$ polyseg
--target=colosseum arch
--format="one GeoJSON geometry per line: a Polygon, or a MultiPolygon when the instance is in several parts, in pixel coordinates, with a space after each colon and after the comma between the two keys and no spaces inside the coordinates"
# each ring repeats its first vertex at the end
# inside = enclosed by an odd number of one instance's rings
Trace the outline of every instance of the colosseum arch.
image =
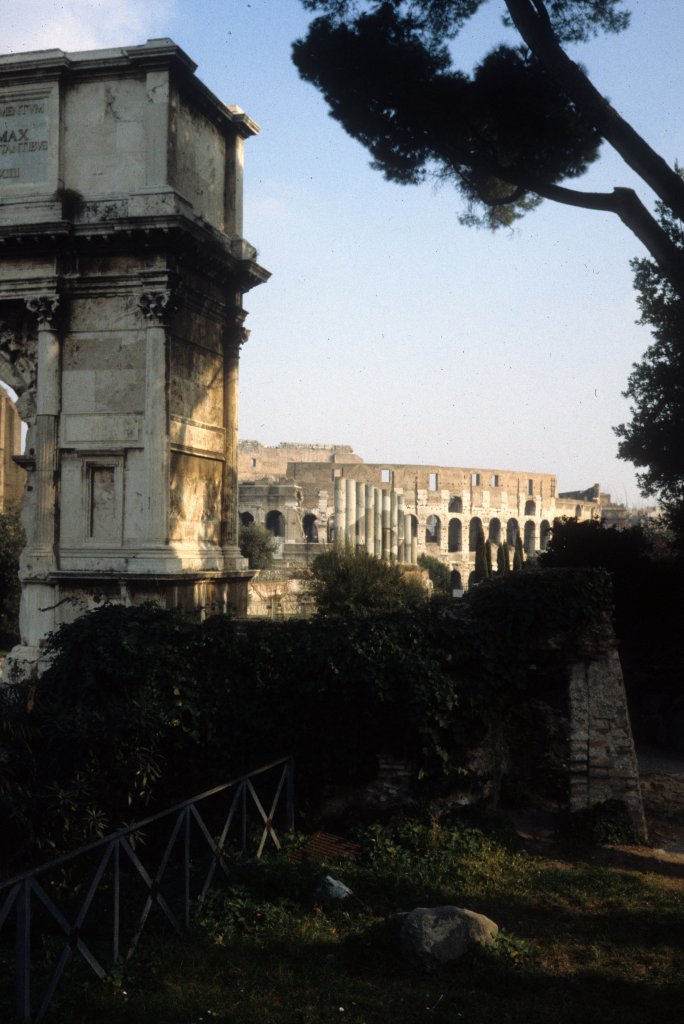
{"type": "Polygon", "coordinates": [[[474,517],[470,519],[469,530],[469,551],[473,552],[477,550],[477,545],[480,532],[483,528],[481,519],[478,517],[474,517]]]}
{"type": "Polygon", "coordinates": [[[272,509],[267,514],[265,522],[265,526],[275,538],[285,538],[285,520],[283,515],[278,509],[272,509]]]}
{"type": "Polygon", "coordinates": [[[525,502],[524,514],[527,516],[536,516],[536,504],[534,500],[529,500],[525,502]]]}
{"type": "Polygon", "coordinates": [[[462,513],[463,510],[462,505],[462,498],[459,496],[453,495],[455,496],[451,496],[448,507],[448,511],[451,513],[462,513]]]}
{"type": "Polygon", "coordinates": [[[501,541],[501,523],[499,518],[496,517],[491,519],[489,525],[489,540],[491,544],[499,545],[501,541]]]}
{"type": "Polygon", "coordinates": [[[512,518],[507,521],[506,536],[506,540],[509,547],[514,549],[519,532],[519,524],[516,518],[512,518]]]}
{"type": "Polygon", "coordinates": [[[431,513],[426,520],[425,539],[425,543],[439,545],[441,542],[441,522],[439,517],[431,513]]]}
{"type": "Polygon", "coordinates": [[[540,550],[545,552],[548,548],[551,533],[551,527],[548,520],[543,520],[541,524],[540,533],[540,550]]]}
{"type": "Polygon", "coordinates": [[[526,521],[524,529],[524,549],[528,557],[534,555],[536,548],[536,524],[532,521],[526,521]]]}
{"type": "Polygon", "coordinates": [[[318,543],[319,538],[318,537],[317,518],[313,513],[309,513],[304,516],[302,522],[303,531],[305,538],[308,543],[318,543]]]}
{"type": "Polygon", "coordinates": [[[254,517],[249,511],[245,511],[239,514],[240,522],[242,526],[248,526],[254,523],[254,517]]]}
{"type": "Polygon", "coordinates": [[[461,520],[454,518],[449,520],[448,531],[448,548],[449,552],[458,552],[462,550],[462,525],[461,520]]]}

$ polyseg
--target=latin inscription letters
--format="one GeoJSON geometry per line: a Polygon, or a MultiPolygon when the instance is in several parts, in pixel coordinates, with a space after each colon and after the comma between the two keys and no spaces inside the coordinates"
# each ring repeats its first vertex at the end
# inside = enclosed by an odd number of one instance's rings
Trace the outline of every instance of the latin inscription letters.
{"type": "Polygon", "coordinates": [[[47,159],[49,147],[48,132],[47,105],[46,100],[6,102],[0,99],[0,183],[7,182],[14,184],[29,183],[38,183],[47,180],[47,159]]]}

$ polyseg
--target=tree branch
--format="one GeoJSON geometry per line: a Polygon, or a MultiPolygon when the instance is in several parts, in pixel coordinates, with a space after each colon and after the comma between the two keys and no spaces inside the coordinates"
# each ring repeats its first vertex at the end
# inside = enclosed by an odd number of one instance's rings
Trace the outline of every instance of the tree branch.
{"type": "Polygon", "coordinates": [[[548,22],[548,13],[540,0],[504,0],[512,21],[525,42],[571,99],[626,162],[653,190],[680,220],[684,220],[684,184],[677,174],[616,111],[592,84],[580,67],[567,56],[559,44],[548,22]]]}

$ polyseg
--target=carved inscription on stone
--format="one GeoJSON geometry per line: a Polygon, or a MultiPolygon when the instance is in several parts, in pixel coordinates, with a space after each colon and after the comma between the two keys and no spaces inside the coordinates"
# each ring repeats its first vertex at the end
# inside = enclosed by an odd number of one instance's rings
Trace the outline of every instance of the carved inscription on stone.
{"type": "Polygon", "coordinates": [[[40,183],[46,181],[48,176],[48,102],[46,98],[22,99],[5,99],[0,96],[0,187],[4,184],[40,183]]]}

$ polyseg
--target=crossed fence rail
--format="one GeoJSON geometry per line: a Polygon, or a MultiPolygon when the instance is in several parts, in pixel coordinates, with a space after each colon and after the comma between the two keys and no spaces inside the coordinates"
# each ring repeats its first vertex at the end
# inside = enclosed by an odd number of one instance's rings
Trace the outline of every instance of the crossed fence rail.
{"type": "MultiPolygon", "coordinates": [[[[284,829],[293,829],[294,820],[293,759],[283,758],[214,788],[0,884],[0,929],[1,933],[15,911],[15,1010],[18,1021],[39,1021],[44,1017],[72,955],[76,952],[100,980],[107,976],[100,950],[93,952],[94,942],[85,933],[86,919],[98,896],[105,892],[109,912],[98,914],[98,924],[107,923],[110,931],[108,959],[114,964],[133,955],[152,910],[156,905],[179,936],[189,926],[192,906],[203,901],[220,869],[229,878],[229,868],[224,855],[230,847],[246,855],[252,837],[256,842],[256,858],[261,857],[268,841],[280,850],[280,841],[274,823],[277,813],[284,829]],[[87,857],[95,858],[95,869],[81,906],[60,907],[39,878],[60,869],[63,873],[87,857]],[[32,950],[37,909],[49,918],[51,944],[57,954],[35,1018],[32,1018],[32,950]],[[143,885],[144,899],[141,914],[134,913],[130,941],[125,940],[122,919],[122,887],[125,876],[124,867],[143,885]],[[172,825],[168,841],[155,844],[154,856],[157,866],[149,871],[137,849],[143,836],[168,819],[172,825]],[[250,832],[250,813],[258,824],[255,835],[250,832]],[[175,877],[165,882],[165,875],[175,866],[175,877]],[[179,864],[173,860],[174,851],[180,852],[179,864]],[[269,789],[270,801],[263,790],[269,789]]],[[[65,902],[73,904],[73,889],[65,902]]]]}

